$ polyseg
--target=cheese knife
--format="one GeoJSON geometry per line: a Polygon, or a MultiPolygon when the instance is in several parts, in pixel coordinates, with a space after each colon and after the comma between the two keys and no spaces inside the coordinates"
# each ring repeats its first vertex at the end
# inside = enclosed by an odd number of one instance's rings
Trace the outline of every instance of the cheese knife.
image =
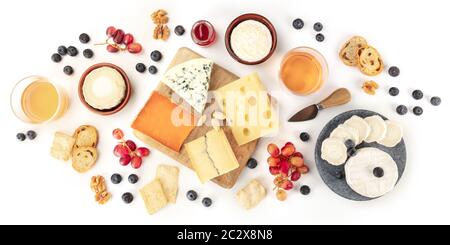
{"type": "Polygon", "coordinates": [[[346,104],[351,101],[351,95],[347,88],[340,88],[335,91],[329,96],[317,104],[314,104],[305,108],[298,112],[293,116],[289,120],[289,122],[296,122],[307,121],[313,119],[317,116],[318,112],[324,109],[346,104]]]}

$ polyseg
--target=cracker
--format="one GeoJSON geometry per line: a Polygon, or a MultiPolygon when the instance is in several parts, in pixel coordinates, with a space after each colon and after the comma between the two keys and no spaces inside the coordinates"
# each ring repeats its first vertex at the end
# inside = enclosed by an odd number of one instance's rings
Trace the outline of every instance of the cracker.
{"type": "Polygon", "coordinates": [[[238,201],[244,208],[249,209],[250,209],[258,205],[261,201],[266,195],[266,191],[264,187],[256,180],[252,180],[248,185],[239,191],[236,195],[238,201]]]}
{"type": "Polygon", "coordinates": [[[73,137],[60,132],[56,132],[54,136],[54,138],[50,153],[51,153],[51,156],[57,159],[65,161],[68,161],[71,155],[72,149],[75,142],[75,140],[73,137]]]}
{"type": "Polygon", "coordinates": [[[139,190],[141,196],[145,204],[147,210],[150,215],[154,214],[161,209],[166,206],[168,202],[160,182],[157,178],[139,190]]]}
{"type": "Polygon", "coordinates": [[[178,186],[179,168],[174,166],[163,165],[159,165],[156,172],[156,177],[160,182],[162,186],[165,195],[169,203],[175,203],[177,198],[178,186]]]}
{"type": "Polygon", "coordinates": [[[72,153],[72,166],[77,172],[82,173],[86,172],[92,168],[96,162],[98,157],[97,151],[96,148],[92,147],[78,147],[80,148],[75,148],[72,153]]]}
{"type": "Polygon", "coordinates": [[[78,128],[74,133],[73,137],[75,138],[75,143],[74,147],[77,148],[85,146],[96,147],[98,142],[98,135],[97,130],[95,127],[88,125],[83,125],[78,128]]]}

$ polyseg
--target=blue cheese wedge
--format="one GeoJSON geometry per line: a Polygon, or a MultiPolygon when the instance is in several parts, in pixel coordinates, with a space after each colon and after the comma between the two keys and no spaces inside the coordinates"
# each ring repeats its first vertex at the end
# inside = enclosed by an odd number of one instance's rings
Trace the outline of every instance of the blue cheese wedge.
{"type": "Polygon", "coordinates": [[[203,58],[194,59],[175,66],[168,71],[163,77],[162,82],[175,92],[179,96],[199,113],[202,113],[205,107],[207,101],[210,79],[213,66],[213,62],[211,60],[203,58]]]}
{"type": "Polygon", "coordinates": [[[239,167],[239,164],[224,132],[221,130],[211,130],[203,136],[186,144],[185,147],[191,162],[192,167],[196,172],[202,183],[204,183],[209,180],[227,173],[239,167]]]}

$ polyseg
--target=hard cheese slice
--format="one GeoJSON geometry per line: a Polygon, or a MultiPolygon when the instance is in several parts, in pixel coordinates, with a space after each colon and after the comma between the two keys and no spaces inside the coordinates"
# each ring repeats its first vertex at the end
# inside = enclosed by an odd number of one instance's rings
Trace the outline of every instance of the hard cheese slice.
{"type": "Polygon", "coordinates": [[[239,145],[242,145],[277,131],[279,127],[278,115],[274,109],[271,99],[264,86],[261,82],[257,73],[253,73],[236,81],[226,85],[213,92],[221,110],[226,114],[228,126],[230,125],[234,137],[239,145]]]}
{"type": "Polygon", "coordinates": [[[193,167],[202,183],[216,177],[227,173],[239,167],[239,164],[229,143],[223,130],[214,130],[207,132],[206,135],[186,144],[185,146],[191,162],[192,167],[193,167]]]}
{"type": "Polygon", "coordinates": [[[133,123],[132,128],[154,139],[174,151],[179,152],[185,140],[193,129],[195,125],[193,115],[186,112],[181,107],[174,104],[166,97],[156,92],[154,92],[149,99],[133,123]]]}
{"type": "Polygon", "coordinates": [[[212,60],[201,58],[197,59],[194,59],[175,66],[168,71],[166,73],[163,77],[162,82],[170,88],[186,102],[194,108],[197,112],[202,113],[205,107],[207,100],[210,80],[213,64],[212,60]]]}

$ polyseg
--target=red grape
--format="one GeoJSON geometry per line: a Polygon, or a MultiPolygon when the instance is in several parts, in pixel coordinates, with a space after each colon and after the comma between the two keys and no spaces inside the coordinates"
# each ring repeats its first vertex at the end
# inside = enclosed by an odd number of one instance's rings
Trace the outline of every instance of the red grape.
{"type": "Polygon", "coordinates": [[[117,44],[122,44],[124,39],[125,34],[123,30],[119,29],[117,29],[113,37],[113,41],[117,44]]]}
{"type": "Polygon", "coordinates": [[[124,135],[123,131],[122,130],[117,128],[118,129],[114,129],[112,135],[113,133],[113,137],[118,140],[119,140],[123,139],[124,135]]]}
{"type": "Polygon", "coordinates": [[[118,157],[122,157],[126,155],[129,155],[130,153],[127,147],[123,146],[122,144],[118,144],[114,149],[114,151],[113,151],[115,156],[118,157]]]}
{"type": "Polygon", "coordinates": [[[286,144],[281,150],[281,154],[286,157],[289,157],[294,154],[296,150],[294,146],[291,144],[286,144]]]}
{"type": "Polygon", "coordinates": [[[285,201],[287,198],[287,194],[284,190],[280,189],[279,189],[276,194],[277,199],[280,201],[285,201]]]}
{"type": "Polygon", "coordinates": [[[119,161],[122,166],[125,166],[129,164],[131,160],[131,156],[127,154],[123,156],[122,156],[119,161]]]}
{"type": "Polygon", "coordinates": [[[309,172],[309,167],[307,165],[303,165],[303,166],[297,168],[297,172],[298,170],[301,174],[305,174],[309,172]]]}
{"type": "Polygon", "coordinates": [[[280,167],[269,167],[269,172],[273,175],[278,175],[280,172],[280,167]]]}
{"type": "Polygon", "coordinates": [[[293,171],[295,172],[292,172],[291,176],[291,180],[294,181],[298,181],[300,179],[301,175],[301,173],[297,171],[293,171]]]}
{"type": "Polygon", "coordinates": [[[107,51],[111,53],[116,53],[120,50],[115,46],[111,45],[107,45],[107,51]]]}
{"type": "Polygon", "coordinates": [[[138,156],[134,156],[131,160],[131,166],[135,169],[139,169],[141,167],[142,163],[142,158],[138,156]]]}
{"type": "Polygon", "coordinates": [[[112,26],[111,26],[109,27],[108,27],[106,31],[106,35],[109,37],[113,37],[116,31],[116,28],[112,26]]]}
{"type": "Polygon", "coordinates": [[[269,144],[267,148],[268,153],[273,157],[277,157],[279,155],[280,151],[277,145],[273,144],[269,144]]]}
{"type": "Polygon", "coordinates": [[[148,148],[144,147],[139,147],[136,151],[139,156],[144,157],[148,156],[150,154],[150,150],[148,148]]]}
{"type": "Polygon", "coordinates": [[[137,147],[135,143],[133,141],[129,140],[128,140],[125,142],[128,147],[131,151],[135,151],[137,147]]]}
{"type": "Polygon", "coordinates": [[[300,167],[304,165],[304,161],[303,158],[299,157],[291,157],[289,160],[290,164],[291,164],[296,167],[300,167]]]}
{"type": "Polygon", "coordinates": [[[135,54],[140,53],[142,50],[142,48],[141,44],[137,43],[132,43],[128,45],[127,44],[127,48],[128,52],[135,54]]]}
{"type": "Polygon", "coordinates": [[[280,159],[276,157],[272,157],[272,156],[268,158],[267,161],[269,165],[269,166],[273,167],[278,166],[281,160],[282,159],[280,159]]]}
{"type": "Polygon", "coordinates": [[[291,156],[294,157],[299,157],[303,159],[304,158],[302,153],[298,152],[296,152],[291,156]]]}
{"type": "Polygon", "coordinates": [[[123,43],[126,45],[128,45],[132,43],[133,43],[134,39],[133,35],[128,33],[128,34],[125,35],[123,39],[123,43]]]}
{"type": "Polygon", "coordinates": [[[281,188],[285,190],[289,190],[293,189],[294,186],[292,182],[288,180],[286,180],[283,184],[282,182],[281,188]]]}
{"type": "Polygon", "coordinates": [[[286,177],[289,173],[290,166],[289,162],[285,161],[281,161],[280,166],[280,170],[281,174],[285,175],[286,177]]]}

